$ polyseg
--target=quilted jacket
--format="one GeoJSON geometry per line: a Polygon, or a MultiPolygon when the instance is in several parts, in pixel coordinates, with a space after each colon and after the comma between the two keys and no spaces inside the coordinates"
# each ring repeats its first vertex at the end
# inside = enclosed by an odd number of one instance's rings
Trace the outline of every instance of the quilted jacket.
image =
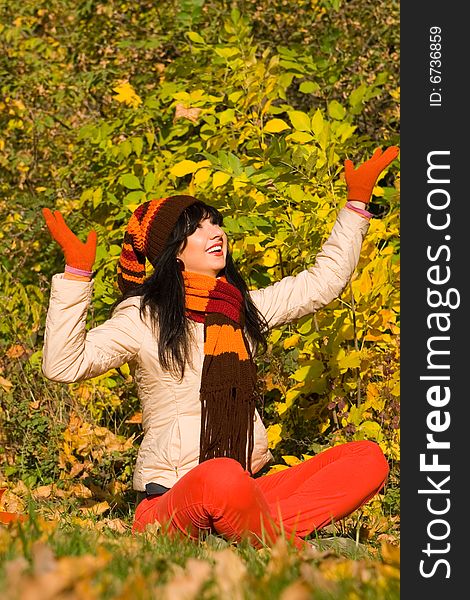
{"type": "MultiPolygon", "coordinates": [[[[46,322],[42,367],[44,375],[50,380],[69,383],[95,377],[128,363],[132,373],[142,408],[143,436],[135,466],[133,484],[135,490],[144,491],[146,483],[153,482],[169,487],[198,463],[201,409],[199,391],[204,354],[203,347],[203,323],[192,323],[196,342],[193,352],[192,368],[187,368],[182,382],[177,380],[160,367],[155,339],[148,317],[139,318],[140,297],[134,297],[122,302],[111,317],[101,325],[87,330],[87,314],[93,294],[93,281],[87,282],[64,279],[62,274],[55,274],[52,279],[50,299],[46,322]]],[[[250,291],[251,297],[271,328],[294,321],[323,307],[339,296],[349,281],[357,265],[363,239],[369,226],[368,221],[349,209],[343,208],[339,213],[331,233],[316,257],[314,265],[295,276],[288,276],[265,288],[250,291]]],[[[255,442],[252,458],[252,469],[254,474],[272,459],[264,426],[257,411],[255,417],[255,442]]]]}

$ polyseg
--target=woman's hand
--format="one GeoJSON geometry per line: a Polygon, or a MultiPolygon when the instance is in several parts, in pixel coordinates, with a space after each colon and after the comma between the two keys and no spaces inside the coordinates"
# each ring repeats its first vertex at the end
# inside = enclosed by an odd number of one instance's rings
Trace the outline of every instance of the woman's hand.
{"type": "Polygon", "coordinates": [[[400,149],[396,146],[392,146],[383,151],[379,148],[376,149],[372,157],[355,169],[351,160],[347,159],[344,164],[345,168],[345,178],[348,192],[347,197],[348,201],[359,201],[368,204],[372,195],[372,191],[381,172],[397,157],[400,149]]]}
{"type": "MultiPolygon", "coordinates": [[[[61,247],[65,257],[66,266],[71,267],[74,269],[87,272],[91,274],[96,255],[97,236],[96,231],[92,230],[89,233],[85,243],[81,242],[77,236],[67,226],[63,217],[59,211],[52,212],[47,208],[43,208],[42,211],[46,224],[52,237],[61,247]]],[[[83,278],[90,279],[85,274],[81,275],[76,273],[77,277],[69,277],[72,278],[83,278]]]]}

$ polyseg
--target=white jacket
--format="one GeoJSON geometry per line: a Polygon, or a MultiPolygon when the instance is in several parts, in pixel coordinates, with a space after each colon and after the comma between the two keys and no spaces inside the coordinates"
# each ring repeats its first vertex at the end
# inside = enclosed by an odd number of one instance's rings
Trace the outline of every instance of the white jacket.
{"type": "MultiPolygon", "coordinates": [[[[93,283],[64,279],[62,273],[53,276],[46,324],[42,367],[44,375],[51,380],[68,383],[95,377],[129,362],[142,406],[144,434],[135,466],[133,485],[136,490],[144,491],[146,483],[153,482],[169,487],[198,463],[201,407],[199,393],[204,352],[203,347],[203,323],[193,323],[197,343],[194,348],[192,368],[186,368],[183,380],[179,382],[161,368],[158,359],[157,347],[148,318],[139,319],[140,297],[130,298],[120,304],[111,318],[99,326],[86,331],[86,318],[92,295],[93,283]]],[[[345,207],[339,213],[331,234],[318,254],[314,265],[295,276],[289,276],[270,286],[250,292],[252,299],[272,328],[313,313],[339,296],[350,279],[359,259],[362,242],[369,226],[368,221],[345,207]]],[[[252,457],[252,472],[259,471],[271,458],[265,428],[257,412],[255,422],[255,442],[252,457]]]]}

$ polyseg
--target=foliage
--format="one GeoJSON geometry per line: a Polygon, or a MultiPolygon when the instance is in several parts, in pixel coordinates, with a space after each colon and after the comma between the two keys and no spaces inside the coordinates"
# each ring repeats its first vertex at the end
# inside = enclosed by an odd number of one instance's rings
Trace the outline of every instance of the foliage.
{"type": "MultiPolygon", "coordinates": [[[[82,384],[62,385],[44,381],[40,367],[50,277],[63,269],[63,257],[41,222],[39,207],[60,208],[73,230],[83,237],[92,226],[98,232],[97,276],[89,326],[103,322],[117,296],[116,267],[124,226],[133,209],[144,200],[177,192],[194,194],[221,209],[234,256],[252,287],[265,285],[310,266],[345,200],[344,158],[359,162],[370,156],[375,146],[398,144],[399,104],[398,67],[398,3],[330,0],[301,1],[275,0],[228,2],[186,0],[161,3],[93,0],[0,3],[0,175],[0,275],[2,306],[8,317],[0,325],[0,453],[4,478],[21,479],[30,487],[57,484],[64,494],[82,485],[101,503],[130,493],[132,461],[140,437],[139,408],[127,367],[82,384]]],[[[387,488],[361,515],[371,531],[383,516],[396,517],[399,505],[399,163],[397,159],[377,184],[371,209],[378,218],[372,220],[355,275],[339,299],[313,316],[271,332],[268,355],[258,358],[264,399],[263,412],[276,469],[285,468],[329,446],[350,439],[373,439],[381,445],[393,470],[387,488]]]]}

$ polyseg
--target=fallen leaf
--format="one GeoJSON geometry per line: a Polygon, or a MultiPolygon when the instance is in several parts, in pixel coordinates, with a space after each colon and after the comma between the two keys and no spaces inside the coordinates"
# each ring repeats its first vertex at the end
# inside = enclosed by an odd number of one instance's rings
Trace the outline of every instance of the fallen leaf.
{"type": "Polygon", "coordinates": [[[111,554],[102,548],[98,548],[96,555],[89,554],[77,557],[68,556],[57,559],[44,547],[38,546],[36,551],[38,556],[38,570],[34,569],[32,574],[26,574],[16,581],[16,587],[21,590],[21,600],[55,600],[59,598],[67,598],[74,599],[85,598],[92,600],[96,597],[91,588],[89,582],[93,575],[104,568],[111,558],[111,554]],[[85,588],[86,595],[82,592],[85,588]],[[41,571],[41,565],[45,570],[41,571]]]}
{"type": "Polygon", "coordinates": [[[36,488],[31,491],[31,496],[35,499],[46,499],[50,497],[51,497],[53,489],[53,485],[43,485],[45,486],[40,486],[36,488]]]}
{"type": "Polygon", "coordinates": [[[22,500],[12,492],[5,488],[0,488],[0,523],[7,524],[14,522],[23,522],[28,518],[23,513],[25,506],[22,500]]]}
{"type": "Polygon", "coordinates": [[[87,464],[90,465],[91,464],[88,460],[88,463],[84,463],[78,462],[72,465],[69,474],[70,477],[73,478],[79,475],[86,469],[87,465],[87,464]]]}
{"type": "Polygon", "coordinates": [[[71,496],[78,498],[91,498],[92,496],[92,492],[88,487],[83,484],[79,482],[72,485],[71,485],[68,491],[69,491],[71,496]]]}
{"type": "Polygon", "coordinates": [[[0,509],[9,512],[20,513],[24,512],[25,508],[25,504],[23,500],[9,489],[3,491],[0,501],[0,509]]]}
{"type": "Polygon", "coordinates": [[[395,566],[400,567],[400,547],[391,544],[385,541],[382,541],[381,548],[382,556],[385,563],[395,566]]]}
{"type": "Polygon", "coordinates": [[[279,596],[280,600],[311,600],[312,596],[312,593],[310,589],[304,582],[300,581],[295,581],[286,587],[279,596]]]}
{"type": "Polygon", "coordinates": [[[242,584],[246,577],[247,573],[247,568],[237,553],[229,547],[213,554],[213,557],[215,561],[214,572],[216,583],[219,589],[221,598],[229,598],[232,600],[242,600],[245,596],[242,589],[242,584]]]}
{"type": "Polygon", "coordinates": [[[4,392],[9,392],[13,386],[13,384],[8,380],[2,376],[0,376],[0,386],[6,391],[4,392]]]}
{"type": "Polygon", "coordinates": [[[23,345],[19,344],[14,344],[7,350],[6,355],[10,358],[18,358],[22,356],[27,353],[27,350],[23,345]]]}
{"type": "Polygon", "coordinates": [[[271,550],[271,558],[266,569],[266,576],[269,577],[273,575],[278,575],[288,568],[292,561],[292,559],[289,554],[289,550],[285,539],[279,536],[276,541],[271,550]]]}
{"type": "Polygon", "coordinates": [[[193,558],[189,558],[184,569],[180,567],[176,569],[176,572],[172,579],[163,587],[161,596],[162,600],[194,600],[200,597],[199,593],[203,585],[211,575],[211,565],[206,561],[193,558]]]}
{"type": "Polygon", "coordinates": [[[22,480],[18,480],[16,484],[12,489],[11,491],[16,495],[20,497],[24,497],[29,496],[30,492],[30,490],[25,484],[22,480]]]}
{"type": "Polygon", "coordinates": [[[46,544],[40,541],[36,541],[32,544],[31,551],[33,566],[33,573],[36,575],[41,575],[45,573],[53,571],[56,567],[56,561],[52,549],[46,544]]]}
{"type": "Polygon", "coordinates": [[[105,519],[99,523],[99,529],[103,529],[107,528],[118,533],[123,534],[129,531],[132,528],[122,520],[118,518],[112,519],[105,519]]]}
{"type": "Polygon", "coordinates": [[[110,509],[110,505],[105,501],[97,502],[89,506],[79,508],[80,512],[86,516],[98,516],[103,514],[110,509]]]}
{"type": "Polygon", "coordinates": [[[6,562],[4,566],[5,578],[5,592],[7,592],[6,598],[11,597],[8,593],[8,590],[17,591],[19,588],[21,580],[23,575],[29,567],[29,563],[24,556],[20,556],[16,558],[6,562]]]}
{"type": "Polygon", "coordinates": [[[149,523],[147,524],[144,529],[142,533],[147,540],[151,541],[157,537],[161,537],[161,533],[162,525],[157,521],[153,521],[155,522],[149,523]]]}
{"type": "Polygon", "coordinates": [[[18,513],[14,513],[2,511],[0,511],[0,523],[3,524],[8,524],[14,522],[23,522],[27,519],[26,515],[23,515],[18,513]]]}

